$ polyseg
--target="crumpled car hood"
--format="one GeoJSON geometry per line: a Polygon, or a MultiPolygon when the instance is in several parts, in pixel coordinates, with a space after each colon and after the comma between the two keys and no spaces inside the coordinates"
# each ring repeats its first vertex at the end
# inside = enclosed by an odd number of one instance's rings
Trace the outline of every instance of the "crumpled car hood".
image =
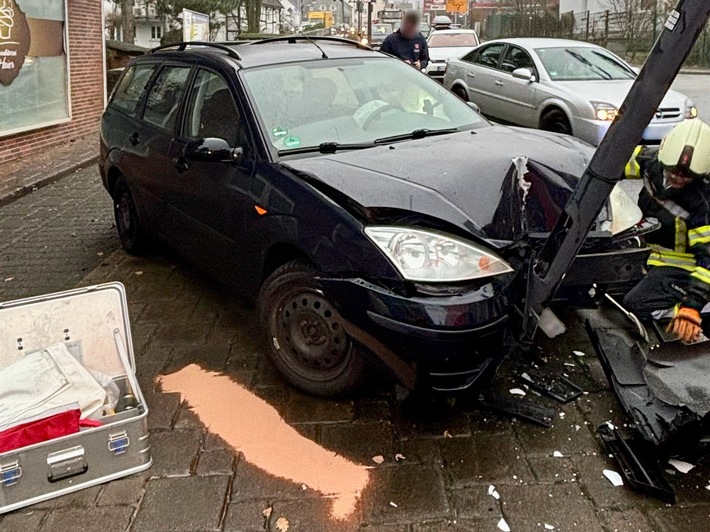
{"type": "Polygon", "coordinates": [[[366,208],[396,208],[420,213],[444,220],[494,244],[498,236],[487,234],[484,228],[492,223],[502,197],[502,185],[515,157],[524,157],[568,175],[581,176],[594,151],[592,147],[576,139],[540,131],[500,126],[495,126],[368,149],[298,159],[283,160],[281,164],[297,172],[306,174],[332,187],[366,208]]]}

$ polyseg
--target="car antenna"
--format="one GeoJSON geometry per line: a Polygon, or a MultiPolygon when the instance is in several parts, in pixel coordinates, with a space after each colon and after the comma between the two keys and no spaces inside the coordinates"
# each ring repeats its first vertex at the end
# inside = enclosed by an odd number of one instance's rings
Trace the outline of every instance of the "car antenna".
{"type": "Polygon", "coordinates": [[[329,59],[329,58],[323,49],[312,39],[304,33],[298,28],[294,26],[290,20],[285,20],[291,27],[299,35],[315,46],[321,53],[322,59],[329,59]]]}

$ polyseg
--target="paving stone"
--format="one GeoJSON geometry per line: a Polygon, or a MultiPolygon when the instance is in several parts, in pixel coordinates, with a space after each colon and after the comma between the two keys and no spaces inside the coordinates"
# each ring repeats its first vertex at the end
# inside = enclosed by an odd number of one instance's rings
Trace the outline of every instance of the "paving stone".
{"type": "Polygon", "coordinates": [[[323,423],[330,422],[347,422],[352,420],[354,415],[353,403],[349,401],[324,400],[313,396],[308,396],[294,391],[290,396],[285,408],[284,416],[287,422],[302,422],[315,423],[319,422],[323,423]]]}
{"type": "Polygon", "coordinates": [[[470,422],[467,414],[462,409],[451,407],[445,402],[438,401],[434,402],[431,398],[415,396],[404,401],[395,414],[395,423],[396,431],[400,438],[428,436],[442,438],[447,434],[453,437],[460,436],[469,436],[471,432],[470,422]]]}
{"type": "Polygon", "coordinates": [[[372,456],[382,455],[387,462],[394,463],[393,434],[393,428],[389,422],[373,422],[371,423],[355,423],[328,425],[322,427],[320,440],[323,446],[343,456],[363,464],[373,465],[372,456]]]}
{"type": "Polygon", "coordinates": [[[582,453],[600,448],[599,444],[589,430],[588,426],[584,424],[585,420],[573,404],[568,404],[558,410],[566,414],[563,418],[557,417],[554,421],[553,428],[547,429],[532,424],[522,423],[517,425],[515,431],[518,439],[522,444],[526,453],[530,455],[550,455],[555,451],[559,451],[566,455],[582,453]],[[577,426],[581,427],[578,431],[577,426]]]}
{"type": "Polygon", "coordinates": [[[252,500],[274,500],[301,499],[305,497],[318,496],[317,492],[309,489],[304,491],[301,486],[293,482],[273,476],[241,459],[237,466],[231,494],[231,501],[238,502],[252,500]]]}
{"type": "Polygon", "coordinates": [[[50,508],[48,509],[68,507],[88,507],[94,505],[103,487],[101,486],[95,486],[80,490],[42,502],[36,504],[31,507],[33,509],[50,508]]]}
{"type": "Polygon", "coordinates": [[[528,456],[527,461],[531,468],[535,479],[540,482],[550,483],[578,482],[578,477],[574,462],[568,457],[538,456],[528,456]]]}
{"type": "Polygon", "coordinates": [[[392,417],[392,407],[388,401],[366,397],[365,397],[356,399],[354,406],[355,408],[355,420],[358,421],[370,421],[368,422],[389,421],[392,417]]]}
{"type": "Polygon", "coordinates": [[[192,532],[218,529],[230,479],[224,476],[212,476],[210,477],[188,477],[150,480],[146,486],[146,492],[137,514],[132,528],[132,532],[192,532]]]}
{"type": "Polygon", "coordinates": [[[501,518],[488,518],[474,519],[453,519],[434,521],[422,523],[416,523],[412,525],[412,532],[477,532],[486,530],[499,531],[497,524],[501,518]]]}
{"type": "Polygon", "coordinates": [[[649,516],[653,524],[655,525],[658,532],[685,532],[707,530],[710,522],[710,506],[706,504],[705,505],[692,507],[667,507],[653,510],[649,512],[649,516]]]}
{"type": "Polygon", "coordinates": [[[128,506],[107,506],[96,508],[63,508],[52,511],[44,521],[41,527],[41,532],[124,532],[129,525],[134,509],[128,506]]]}
{"type": "Polygon", "coordinates": [[[220,449],[231,449],[231,447],[220,437],[212,433],[207,432],[204,439],[203,446],[203,450],[210,451],[220,449]]]}
{"type": "Polygon", "coordinates": [[[372,525],[362,525],[359,530],[363,532],[410,532],[410,526],[407,524],[374,524],[372,525]]]}
{"type": "Polygon", "coordinates": [[[266,501],[249,501],[247,502],[241,502],[231,503],[228,505],[224,524],[223,532],[242,532],[263,531],[267,520],[263,511],[272,506],[266,501]]]}
{"type": "Polygon", "coordinates": [[[556,530],[570,531],[575,530],[583,532],[602,532],[602,528],[591,503],[581,491],[580,486],[575,484],[566,484],[562,485],[501,485],[496,487],[501,496],[501,508],[506,521],[512,530],[544,530],[544,523],[554,526],[556,530]]]}
{"type": "Polygon", "coordinates": [[[440,465],[444,463],[440,453],[439,440],[428,438],[410,438],[397,443],[400,452],[405,458],[407,463],[416,462],[427,464],[433,464],[440,465]]]}
{"type": "Polygon", "coordinates": [[[289,532],[331,532],[335,530],[339,532],[351,532],[357,530],[359,520],[357,514],[343,520],[335,520],[331,514],[333,499],[321,497],[299,500],[274,502],[268,530],[272,532],[282,532],[279,527],[279,519],[287,519],[289,532]]]}
{"type": "Polygon", "coordinates": [[[225,449],[204,452],[199,455],[199,460],[197,465],[196,474],[201,476],[214,475],[232,475],[236,457],[234,451],[225,449]]]}
{"type": "Polygon", "coordinates": [[[145,478],[127,477],[129,478],[119,479],[106,484],[100,495],[97,503],[99,506],[130,505],[136,504],[142,496],[146,480],[145,478]]]}
{"type": "Polygon", "coordinates": [[[633,509],[622,510],[606,509],[600,509],[599,514],[601,522],[605,527],[608,532],[646,532],[653,531],[655,527],[651,523],[639,510],[633,509]]]}
{"type": "Polygon", "coordinates": [[[32,530],[39,530],[41,524],[47,513],[35,510],[19,510],[3,516],[0,516],[0,529],[3,532],[26,532],[32,530]]]}
{"type": "Polygon", "coordinates": [[[492,495],[488,495],[489,485],[481,485],[475,487],[460,489],[454,489],[449,492],[449,498],[458,518],[477,518],[500,517],[501,513],[498,501],[492,495]]]}
{"type": "Polygon", "coordinates": [[[172,428],[175,417],[180,407],[181,399],[179,394],[151,393],[145,396],[149,410],[148,417],[148,422],[150,430],[163,429],[167,430],[172,428]]]}
{"type": "Polygon", "coordinates": [[[196,459],[200,445],[202,432],[195,430],[185,430],[183,431],[168,431],[152,432],[151,437],[151,452],[153,459],[153,466],[149,471],[152,476],[189,475],[196,459]]]}
{"type": "Polygon", "coordinates": [[[361,501],[365,523],[394,523],[406,521],[418,521],[452,516],[453,512],[449,506],[444,490],[444,483],[441,469],[433,467],[401,465],[397,467],[379,468],[372,471],[370,482],[362,494],[361,501]],[[390,502],[396,503],[396,507],[391,505],[390,502]]]}
{"type": "Polygon", "coordinates": [[[495,434],[475,434],[470,438],[448,438],[440,441],[441,449],[446,471],[455,486],[464,486],[474,484],[507,483],[517,483],[521,481],[531,481],[533,477],[522,450],[518,443],[512,438],[495,434]]]}
{"type": "Polygon", "coordinates": [[[197,415],[187,404],[183,403],[182,407],[178,411],[174,427],[177,430],[182,430],[195,429],[200,430],[204,429],[204,424],[202,423],[197,415]]]}

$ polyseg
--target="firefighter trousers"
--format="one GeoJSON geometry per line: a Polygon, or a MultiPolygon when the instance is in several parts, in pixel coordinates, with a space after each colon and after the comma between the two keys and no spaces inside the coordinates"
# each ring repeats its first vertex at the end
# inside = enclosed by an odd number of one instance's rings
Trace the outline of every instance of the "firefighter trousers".
{"type": "Polygon", "coordinates": [[[671,308],[683,301],[691,281],[690,273],[682,269],[671,267],[650,267],[647,274],[624,298],[623,303],[626,309],[632,312],[642,319],[650,319],[653,312],[666,310],[671,308]]]}

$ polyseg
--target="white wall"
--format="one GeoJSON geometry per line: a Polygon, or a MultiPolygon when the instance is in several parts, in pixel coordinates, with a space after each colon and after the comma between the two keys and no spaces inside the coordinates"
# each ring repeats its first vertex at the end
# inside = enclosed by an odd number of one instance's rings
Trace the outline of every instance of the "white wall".
{"type": "Polygon", "coordinates": [[[560,14],[572,11],[575,12],[581,12],[590,11],[591,13],[602,12],[610,8],[610,4],[609,0],[560,0],[559,9],[560,14]]]}

